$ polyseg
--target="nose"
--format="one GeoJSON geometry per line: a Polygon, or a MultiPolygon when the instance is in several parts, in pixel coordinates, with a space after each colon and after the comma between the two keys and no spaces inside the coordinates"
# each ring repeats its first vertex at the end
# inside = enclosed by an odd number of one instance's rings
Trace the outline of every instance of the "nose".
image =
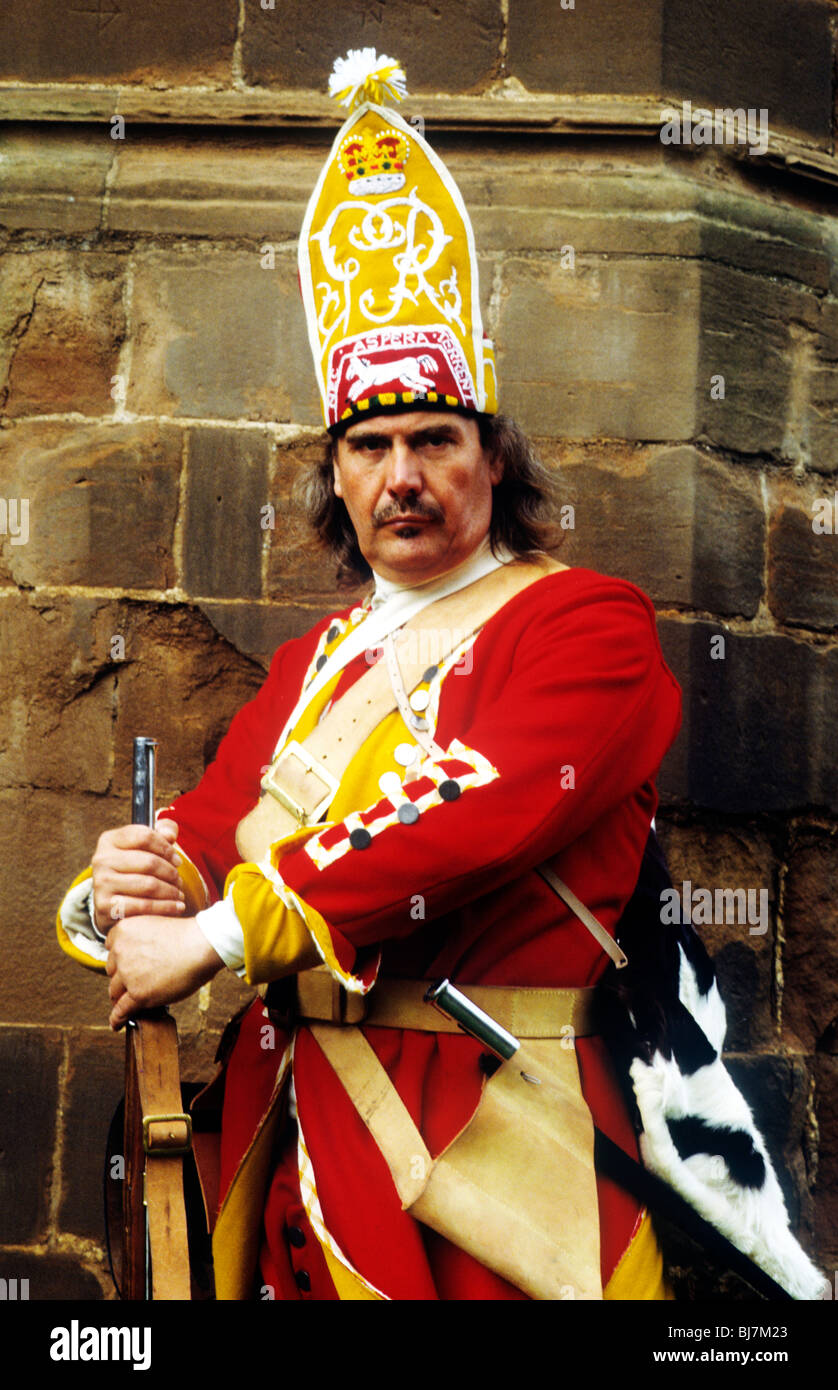
{"type": "Polygon", "coordinates": [[[422,493],[423,479],[419,458],[408,441],[395,439],[389,452],[386,483],[391,496],[401,499],[409,495],[422,493]]]}

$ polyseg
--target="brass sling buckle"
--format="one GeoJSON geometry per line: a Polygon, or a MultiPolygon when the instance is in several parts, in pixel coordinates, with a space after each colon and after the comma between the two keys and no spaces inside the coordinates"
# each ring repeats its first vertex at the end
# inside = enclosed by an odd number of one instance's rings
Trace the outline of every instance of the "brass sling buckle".
{"type": "Polygon", "coordinates": [[[334,799],[339,789],[338,779],[320,763],[297,741],[291,741],[282,751],[263,778],[261,784],[262,789],[274,797],[287,810],[291,813],[301,826],[316,824],[334,799]],[[312,809],[308,810],[285,789],[276,779],[282,761],[289,755],[296,757],[304,766],[306,773],[314,775],[327,789],[312,809]]]}
{"type": "Polygon", "coordinates": [[[192,1119],[187,1113],[161,1113],[143,1116],[142,1125],[143,1148],[145,1153],[155,1156],[183,1156],[189,1153],[192,1147],[192,1119]],[[150,1125],[182,1123],[186,1126],[186,1142],[180,1144],[169,1142],[175,1138],[171,1131],[165,1139],[155,1139],[150,1133],[150,1125]]]}

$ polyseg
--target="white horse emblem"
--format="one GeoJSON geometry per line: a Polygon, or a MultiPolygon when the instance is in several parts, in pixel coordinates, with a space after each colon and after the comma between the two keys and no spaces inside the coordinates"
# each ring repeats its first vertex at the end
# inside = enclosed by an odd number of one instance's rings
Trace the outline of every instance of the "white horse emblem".
{"type": "Polygon", "coordinates": [[[407,390],[422,392],[435,386],[435,378],[422,373],[436,371],[438,364],[430,354],[424,353],[417,356],[406,356],[391,362],[372,363],[367,359],[354,354],[350,357],[346,370],[347,379],[354,382],[348,392],[349,400],[358,400],[364,393],[377,386],[385,386],[397,380],[407,390]]]}

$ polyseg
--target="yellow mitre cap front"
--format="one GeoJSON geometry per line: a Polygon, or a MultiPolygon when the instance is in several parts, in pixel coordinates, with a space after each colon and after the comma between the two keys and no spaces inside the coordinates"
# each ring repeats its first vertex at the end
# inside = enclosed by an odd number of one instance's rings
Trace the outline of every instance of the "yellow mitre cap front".
{"type": "Polygon", "coordinates": [[[325,423],[330,429],[377,412],[423,407],[465,409],[492,414],[498,409],[493,348],[483,331],[473,228],[458,188],[447,168],[420,133],[380,101],[405,96],[404,76],[396,61],[365,48],[336,61],[329,90],[353,108],[335,140],[308,205],[299,242],[300,281],[325,423]]]}

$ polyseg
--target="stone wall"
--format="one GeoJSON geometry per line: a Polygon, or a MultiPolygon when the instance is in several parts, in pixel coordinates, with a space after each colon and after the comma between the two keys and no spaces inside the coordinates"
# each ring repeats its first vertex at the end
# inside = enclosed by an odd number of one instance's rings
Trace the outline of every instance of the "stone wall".
{"type": "MultiPolygon", "coordinates": [[[[100,1153],[122,1082],[122,1042],[108,1034],[104,984],[60,955],[51,926],[58,900],[103,830],[127,819],[132,735],[159,737],[161,797],[195,784],[236,709],[257,690],[274,647],[345,600],[307,539],[290,488],[319,446],[319,417],[296,277],[295,244],[305,205],[338,121],[321,91],[334,55],[367,42],[403,59],[413,95],[405,103],[456,175],[475,223],[486,321],[497,345],[503,406],[535,436],[573,511],[563,558],[636,580],[656,602],[664,650],[685,691],[684,728],[661,773],[659,829],[678,886],[753,890],[767,910],[762,922],[717,920],[703,928],[729,1002],[729,1063],[770,1143],[800,1236],[829,1272],[838,1263],[838,911],[838,680],[838,255],[833,60],[838,5],[819,0],[472,0],[424,6],[401,0],[265,4],[253,0],[29,5],[9,0],[0,19],[0,426],[0,861],[4,969],[0,978],[0,1275],[30,1279],[30,1298],[110,1296],[102,1255],[100,1153]],[[664,109],[685,102],[768,111],[767,146],[662,144],[664,109]]],[[[245,992],[225,976],[177,1009],[186,1079],[206,1077],[223,1024],[245,992]]],[[[681,1290],[728,1296],[733,1288],[674,1246],[681,1290]]]]}

